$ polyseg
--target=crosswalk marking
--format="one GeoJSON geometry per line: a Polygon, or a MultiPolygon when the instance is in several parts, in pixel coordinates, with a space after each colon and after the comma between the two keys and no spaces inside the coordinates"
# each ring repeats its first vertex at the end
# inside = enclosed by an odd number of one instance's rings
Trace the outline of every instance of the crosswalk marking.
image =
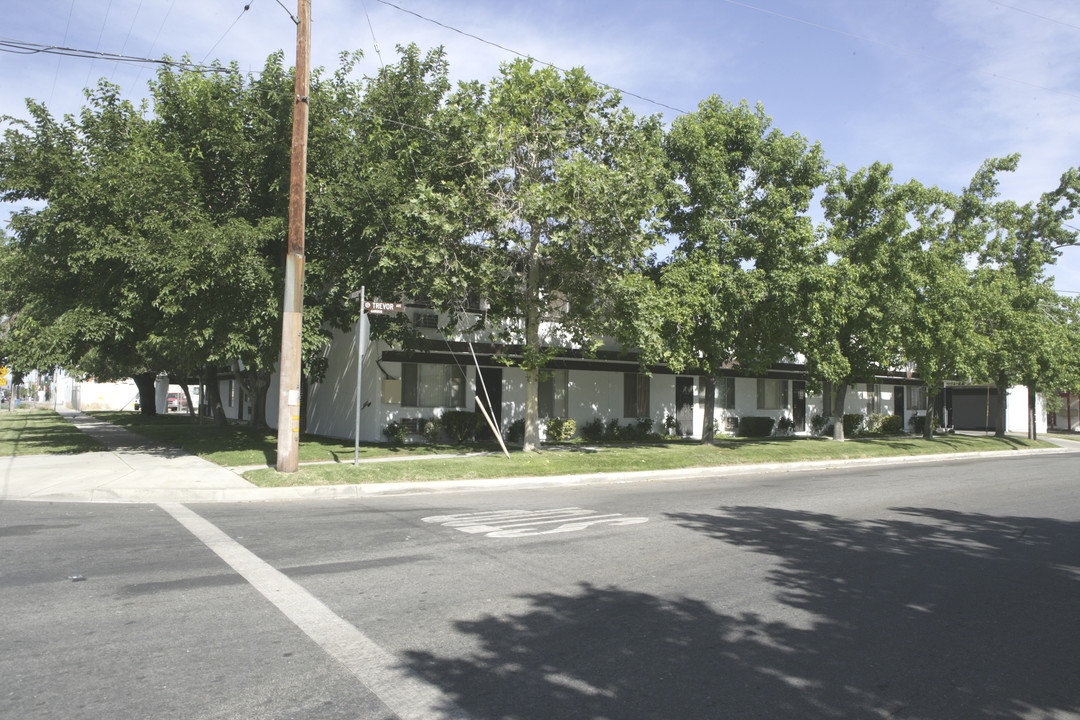
{"type": "Polygon", "coordinates": [[[576,507],[568,507],[546,510],[504,510],[423,517],[422,522],[439,524],[470,534],[483,534],[487,537],[498,538],[512,538],[580,531],[595,525],[623,526],[648,522],[647,517],[630,517],[617,513],[601,514],[595,511],[576,507]]]}

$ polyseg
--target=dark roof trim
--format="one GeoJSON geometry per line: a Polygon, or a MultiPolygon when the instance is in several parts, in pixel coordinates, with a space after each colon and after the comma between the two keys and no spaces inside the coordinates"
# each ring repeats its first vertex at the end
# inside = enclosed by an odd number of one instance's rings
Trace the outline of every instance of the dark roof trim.
{"type": "MultiPolygon", "coordinates": [[[[467,343],[426,341],[422,350],[385,350],[380,357],[381,361],[439,364],[459,364],[464,367],[474,365],[467,343]],[[441,351],[440,345],[449,345],[451,352],[441,351]]],[[[545,366],[549,369],[559,369],[616,372],[637,372],[641,370],[636,357],[609,351],[599,351],[594,358],[587,357],[580,351],[567,351],[563,356],[554,358],[545,366]]],[[[473,345],[476,355],[476,359],[481,367],[507,367],[507,360],[512,365],[522,359],[521,346],[498,346],[487,343],[473,345]],[[503,352],[491,352],[494,348],[503,352]]],[[[737,368],[723,369],[718,377],[736,377],[804,380],[808,377],[803,365],[794,363],[777,363],[763,375],[758,375],[742,372],[737,368]]],[[[882,384],[911,385],[923,385],[918,377],[908,377],[906,373],[875,376],[871,382],[882,384]]],[[[659,375],[699,376],[705,374],[693,367],[677,374],[665,365],[653,365],[646,368],[649,373],[659,375]]]]}

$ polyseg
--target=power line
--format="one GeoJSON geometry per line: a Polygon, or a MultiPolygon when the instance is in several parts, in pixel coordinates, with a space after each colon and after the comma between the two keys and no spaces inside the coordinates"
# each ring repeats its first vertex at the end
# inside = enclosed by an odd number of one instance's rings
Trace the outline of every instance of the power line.
{"type": "Polygon", "coordinates": [[[1016,78],[964,65],[890,43],[789,15],[736,0],[721,0],[729,4],[805,25],[821,30],[869,43],[875,44],[898,52],[967,71],[973,72],[1009,82],[1030,87],[1047,92],[1056,93],[1080,100],[1080,95],[1062,90],[1040,85],[1016,78]]]}
{"type": "MultiPolygon", "coordinates": [[[[368,23],[375,51],[379,59],[380,67],[385,71],[385,64],[382,57],[381,52],[367,8],[366,2],[362,2],[364,13],[368,23]]],[[[419,176],[408,135],[405,131],[404,122],[398,126],[405,141],[405,145],[409,160],[414,172],[414,176],[419,180],[419,176]]],[[[389,91],[394,112],[400,123],[401,115],[398,105],[396,95],[393,90],[392,83],[388,83],[387,86],[389,91]]]]}
{"type": "MultiPolygon", "coordinates": [[[[122,55],[125,53],[127,44],[130,39],[134,26],[137,21],[140,12],[143,5],[143,0],[140,1],[137,7],[128,31],[121,47],[120,54],[122,55]]],[[[114,64],[113,71],[114,73],[119,66],[118,62],[114,64]]],[[[110,76],[110,81],[112,80],[112,76],[110,76]]]]}
{"type": "MultiPolygon", "coordinates": [[[[66,43],[74,8],[75,0],[71,0],[63,38],[63,42],[66,43]]],[[[58,58],[52,86],[49,97],[49,104],[51,105],[55,89],[59,74],[60,66],[62,62],[62,59],[58,58]]]]}
{"type": "MultiPolygon", "coordinates": [[[[153,41],[151,44],[148,54],[152,54],[154,48],[156,47],[162,31],[175,5],[176,0],[170,0],[170,4],[163,17],[153,41]]],[[[136,76],[135,83],[137,84],[142,74],[144,68],[140,67],[139,72],[136,76]]]]}
{"type": "Polygon", "coordinates": [[[157,59],[123,55],[119,54],[35,43],[7,38],[0,38],[0,52],[29,55],[34,54],[50,54],[95,60],[102,60],[140,64],[158,64],[185,70],[205,72],[229,72],[228,68],[221,66],[208,66],[191,62],[170,60],[165,58],[157,59]]]}
{"type": "MultiPolygon", "coordinates": [[[[401,7],[387,0],[376,0],[381,3],[404,13],[412,15],[420,19],[464,36],[526,59],[535,61],[564,73],[569,71],[552,63],[534,57],[465,31],[401,7]]],[[[680,114],[687,114],[688,111],[627,91],[609,84],[597,81],[597,84],[610,90],[616,91],[623,95],[630,96],[657,106],[668,109],[680,114]]]]}
{"type": "Polygon", "coordinates": [[[207,52],[201,62],[205,63],[208,58],[222,41],[250,8],[252,3],[250,2],[244,5],[240,13],[229,27],[224,32],[207,52]]]}
{"type": "MultiPolygon", "coordinates": [[[[95,46],[95,52],[100,48],[102,36],[108,23],[108,17],[111,12],[112,0],[109,0],[109,3],[106,9],[95,46]]],[[[88,68],[86,79],[84,82],[84,87],[90,87],[90,80],[94,64],[92,61],[88,68]]]]}
{"type": "Polygon", "coordinates": [[[1007,4],[998,0],[987,0],[991,3],[1018,12],[1030,15],[1034,17],[1075,29],[1080,30],[1080,26],[1075,25],[1053,18],[1036,13],[1026,9],[1007,4]]]}

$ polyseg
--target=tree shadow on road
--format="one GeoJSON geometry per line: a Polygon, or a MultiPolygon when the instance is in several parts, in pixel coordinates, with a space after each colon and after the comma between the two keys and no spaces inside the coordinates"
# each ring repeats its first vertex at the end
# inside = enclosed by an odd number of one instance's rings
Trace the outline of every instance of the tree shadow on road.
{"type": "MultiPolygon", "coordinates": [[[[456,622],[456,628],[477,646],[470,655],[449,658],[416,651],[406,656],[409,667],[436,685],[477,718],[536,720],[580,718],[918,718],[923,719],[1080,717],[1080,656],[1075,645],[1080,633],[1080,523],[1036,518],[991,516],[934,509],[896,508],[887,519],[861,521],[825,514],[758,507],[728,507],[714,512],[670,515],[671,521],[729,546],[722,551],[761,553],[771,558],[765,581],[773,588],[773,604],[715,605],[707,598],[671,597],[585,584],[574,594],[543,593],[525,596],[527,611],[456,622]]],[[[728,603],[741,596],[737,589],[715,600],[728,603]]]]}

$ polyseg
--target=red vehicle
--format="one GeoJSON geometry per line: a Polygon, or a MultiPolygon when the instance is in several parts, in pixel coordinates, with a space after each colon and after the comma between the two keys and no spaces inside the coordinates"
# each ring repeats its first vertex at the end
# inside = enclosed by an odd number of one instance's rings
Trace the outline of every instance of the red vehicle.
{"type": "Polygon", "coordinates": [[[168,392],[166,407],[167,412],[186,412],[188,408],[187,398],[183,392],[168,392]]]}

